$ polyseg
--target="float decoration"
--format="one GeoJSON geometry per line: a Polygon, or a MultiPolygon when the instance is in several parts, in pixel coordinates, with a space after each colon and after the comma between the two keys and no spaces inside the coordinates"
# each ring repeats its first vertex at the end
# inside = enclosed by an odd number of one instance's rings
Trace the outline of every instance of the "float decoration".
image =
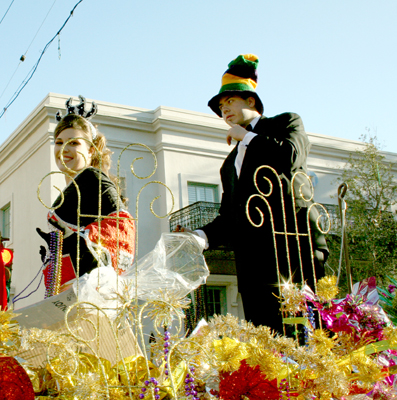
{"type": "MultiPolygon", "coordinates": [[[[21,362],[32,384],[21,385],[28,392],[33,388],[37,399],[110,399],[114,400],[135,399],[243,399],[293,399],[302,400],[325,399],[329,400],[390,399],[396,397],[397,333],[379,304],[374,278],[370,278],[355,285],[352,294],[342,299],[335,298],[338,292],[335,276],[319,280],[315,294],[307,286],[291,283],[280,285],[280,299],[282,311],[295,323],[299,317],[307,329],[306,343],[301,345],[297,339],[277,335],[265,326],[255,327],[250,323],[232,316],[216,316],[187,338],[182,333],[183,308],[187,305],[184,296],[204,282],[208,273],[200,257],[202,244],[191,235],[169,234],[152,252],[135,264],[124,276],[116,274],[112,268],[99,267],[90,274],[77,280],[75,286],[77,301],[65,311],[65,331],[31,328],[20,328],[12,322],[13,314],[7,311],[0,311],[1,352],[12,361],[13,349],[28,350],[46,343],[46,362],[40,367],[33,367],[21,362]],[[115,341],[115,363],[100,356],[97,344],[103,335],[96,319],[105,321],[110,333],[107,339],[115,341]],[[137,354],[124,356],[119,333],[125,325],[133,329],[141,348],[137,354]],[[83,335],[81,329],[73,327],[68,317],[81,319],[95,327],[94,335],[89,338],[83,335]],[[147,348],[142,327],[148,319],[152,321],[154,329],[154,342],[147,348]],[[316,307],[324,321],[324,329],[315,329],[310,316],[312,306],[316,307]],[[87,312],[94,316],[89,320],[87,312]]],[[[138,159],[131,162],[131,172],[139,179],[147,179],[153,175],[157,166],[155,155],[147,146],[132,144],[123,150],[120,155],[131,146],[141,146],[153,156],[155,166],[151,174],[141,177],[135,173],[134,164],[138,159]]],[[[150,184],[166,185],[152,180],[143,186],[137,196],[135,220],[138,221],[138,205],[141,192],[150,184]]],[[[164,218],[170,215],[158,216],[153,209],[154,198],[149,207],[156,217],[164,218]]],[[[258,195],[265,202],[267,194],[258,190],[258,195]]],[[[134,246],[138,249],[138,235],[134,246]]],[[[26,379],[14,376],[13,380],[26,379]]],[[[120,157],[118,163],[118,177],[120,168],[120,157]]]]}

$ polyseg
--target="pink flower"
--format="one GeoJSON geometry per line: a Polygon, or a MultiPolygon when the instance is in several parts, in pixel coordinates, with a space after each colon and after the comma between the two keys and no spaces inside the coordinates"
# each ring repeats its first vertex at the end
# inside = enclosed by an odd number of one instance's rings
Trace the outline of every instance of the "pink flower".
{"type": "Polygon", "coordinates": [[[396,285],[390,284],[389,283],[388,290],[390,293],[394,293],[396,289],[396,285]]]}

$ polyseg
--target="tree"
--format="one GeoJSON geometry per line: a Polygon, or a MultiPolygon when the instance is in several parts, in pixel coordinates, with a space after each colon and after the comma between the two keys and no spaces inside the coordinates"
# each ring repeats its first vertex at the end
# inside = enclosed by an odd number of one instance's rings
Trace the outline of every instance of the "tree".
{"type": "MultiPolygon", "coordinates": [[[[347,205],[346,219],[347,223],[347,234],[353,279],[353,283],[374,275],[380,284],[384,280],[386,275],[395,276],[397,260],[397,227],[396,214],[393,210],[393,206],[397,203],[397,187],[396,176],[393,172],[394,164],[386,160],[385,156],[381,154],[379,145],[376,136],[364,135],[360,138],[365,144],[364,149],[355,151],[351,153],[341,175],[337,180],[338,184],[344,182],[349,186],[345,198],[347,205]]],[[[335,270],[338,264],[339,259],[340,237],[329,237],[330,248],[332,252],[329,261],[330,266],[335,270]]]]}

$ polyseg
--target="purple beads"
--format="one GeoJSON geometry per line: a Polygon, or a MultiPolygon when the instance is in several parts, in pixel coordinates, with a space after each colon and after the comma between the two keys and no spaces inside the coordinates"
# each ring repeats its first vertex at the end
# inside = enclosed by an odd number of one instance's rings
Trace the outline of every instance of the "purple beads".
{"type": "MultiPolygon", "coordinates": [[[[158,381],[153,377],[152,376],[149,380],[145,380],[144,383],[147,387],[148,386],[151,384],[155,386],[153,390],[154,390],[154,393],[156,393],[155,398],[156,400],[160,399],[160,397],[157,393],[161,390],[156,386],[158,385],[158,381]]],[[[141,389],[142,393],[139,394],[139,398],[142,399],[144,399],[146,394],[147,389],[146,387],[142,387],[141,389]]]]}
{"type": "Polygon", "coordinates": [[[168,359],[169,348],[170,344],[169,339],[170,341],[170,334],[167,329],[168,328],[164,328],[165,332],[164,333],[164,351],[165,369],[165,375],[167,376],[169,375],[167,359],[168,359]]]}
{"type": "Polygon", "coordinates": [[[185,395],[188,396],[192,396],[192,400],[199,400],[199,398],[197,396],[197,392],[195,389],[194,378],[190,373],[192,373],[196,370],[195,369],[194,367],[190,367],[190,371],[191,372],[186,374],[185,383],[185,395]]]}

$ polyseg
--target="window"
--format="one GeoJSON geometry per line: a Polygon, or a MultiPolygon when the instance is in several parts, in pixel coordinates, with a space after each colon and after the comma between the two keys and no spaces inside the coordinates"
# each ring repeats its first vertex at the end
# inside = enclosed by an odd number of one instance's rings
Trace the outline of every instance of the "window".
{"type": "Polygon", "coordinates": [[[219,203],[218,192],[218,185],[207,184],[194,182],[188,182],[188,197],[189,205],[199,201],[203,201],[215,203],[219,203]]]}
{"type": "Polygon", "coordinates": [[[227,313],[226,290],[226,286],[207,286],[207,296],[208,315],[211,316],[215,314],[224,315],[228,314],[227,313]]]}
{"type": "Polygon", "coordinates": [[[10,230],[11,222],[11,212],[10,214],[11,208],[10,203],[9,203],[1,209],[1,236],[6,238],[10,238],[10,234],[11,234],[10,230]]]}

